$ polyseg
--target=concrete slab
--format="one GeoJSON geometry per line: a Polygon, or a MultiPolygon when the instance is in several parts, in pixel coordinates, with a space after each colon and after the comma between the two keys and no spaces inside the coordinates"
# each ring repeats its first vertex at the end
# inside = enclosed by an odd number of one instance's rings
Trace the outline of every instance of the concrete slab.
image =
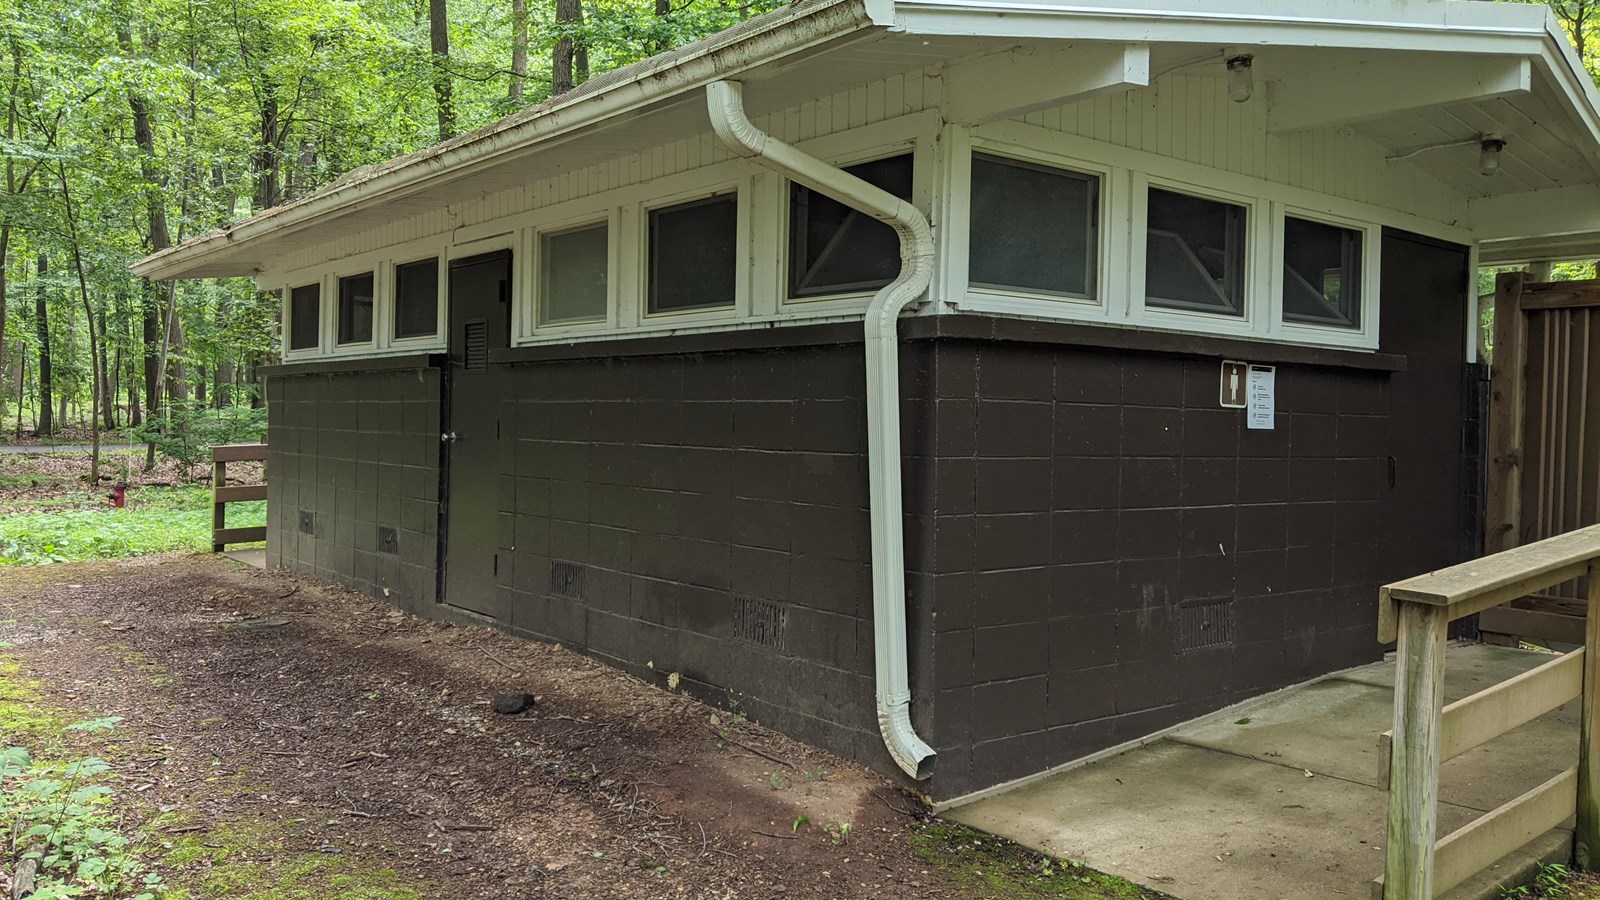
{"type": "MultiPolygon", "coordinates": [[[[1367,897],[1369,881],[1381,872],[1388,785],[1381,782],[1378,736],[1391,725],[1393,663],[1379,663],[1341,676],[1291,689],[1181,728],[1147,746],[953,809],[948,817],[1053,854],[1072,858],[1187,900],[1251,897],[1367,897]]],[[[1577,709],[1572,703],[1446,764],[1442,774],[1440,834],[1445,835],[1570,766],[1576,755],[1577,709]]],[[[1507,648],[1470,645],[1449,649],[1445,696],[1458,699],[1548,661],[1550,656],[1507,648]]],[[[1527,866],[1510,858],[1451,897],[1498,896],[1496,885],[1527,866]]],[[[1523,856],[1534,860],[1558,853],[1562,833],[1553,833],[1523,856]]]]}
{"type": "Polygon", "coordinates": [[[238,562],[260,569],[265,569],[266,563],[266,556],[264,547],[238,550],[226,551],[221,555],[238,562]]]}
{"type": "MultiPolygon", "coordinates": [[[[1325,776],[1307,778],[1302,771],[1168,740],[1031,786],[1026,790],[981,801],[947,813],[948,817],[1053,854],[1081,860],[1094,867],[1188,900],[1238,900],[1242,898],[1367,897],[1369,881],[1382,872],[1387,791],[1325,776]]],[[[1477,816],[1477,811],[1442,804],[1441,827],[1454,830],[1477,816]]]]}

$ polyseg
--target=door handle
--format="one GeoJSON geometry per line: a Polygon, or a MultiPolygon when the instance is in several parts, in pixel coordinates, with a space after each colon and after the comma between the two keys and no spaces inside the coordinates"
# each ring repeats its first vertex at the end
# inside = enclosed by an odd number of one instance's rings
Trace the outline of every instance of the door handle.
{"type": "Polygon", "coordinates": [[[450,432],[442,433],[440,439],[442,443],[454,443],[458,441],[458,435],[453,431],[450,432]]]}

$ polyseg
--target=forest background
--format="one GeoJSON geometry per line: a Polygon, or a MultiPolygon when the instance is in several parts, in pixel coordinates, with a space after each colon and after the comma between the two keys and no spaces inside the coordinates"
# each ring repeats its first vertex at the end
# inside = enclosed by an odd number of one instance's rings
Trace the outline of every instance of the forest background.
{"type": "Polygon", "coordinates": [[[567,91],[591,77],[715,32],[781,4],[779,0],[511,0],[0,0],[0,436],[81,439],[112,431],[142,442],[203,425],[218,441],[247,436],[263,424],[258,369],[277,360],[279,303],[246,278],[152,283],[130,275],[129,265],[139,257],[313,192],[350,169],[411,152],[567,91]]]}
{"type": "MultiPolygon", "coordinates": [[[[595,75],[710,34],[779,5],[785,0],[6,0],[0,0],[0,413],[0,439],[79,438],[109,430],[154,445],[204,425],[207,440],[228,441],[258,433],[264,420],[257,369],[277,360],[279,303],[246,279],[150,283],[129,274],[134,259],[315,191],[348,170],[416,150],[557,95],[595,75]]],[[[1549,0],[1593,74],[1600,40],[1600,0],[1549,0]]],[[[1557,277],[1593,277],[1592,261],[1558,266],[1557,277]]]]}

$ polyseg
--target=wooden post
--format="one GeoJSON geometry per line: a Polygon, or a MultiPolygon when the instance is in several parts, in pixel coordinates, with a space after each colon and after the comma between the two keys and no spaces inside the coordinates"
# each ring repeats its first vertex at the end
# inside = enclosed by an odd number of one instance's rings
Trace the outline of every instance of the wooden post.
{"type": "Polygon", "coordinates": [[[222,553],[226,548],[226,544],[217,542],[217,538],[226,527],[226,502],[221,499],[220,491],[226,484],[226,461],[216,459],[213,450],[212,478],[213,494],[213,553],[222,553]]]}
{"type": "Polygon", "coordinates": [[[1520,546],[1520,529],[1523,427],[1525,411],[1526,317],[1521,307],[1526,275],[1520,271],[1497,275],[1496,286],[1493,357],[1491,364],[1490,403],[1488,427],[1489,461],[1485,501],[1485,554],[1492,554],[1520,546]]]}
{"type": "Polygon", "coordinates": [[[1447,607],[1403,601],[1398,611],[1398,639],[1387,837],[1384,900],[1432,900],[1434,849],[1437,827],[1437,787],[1441,762],[1444,658],[1449,611],[1447,607]]]}
{"type": "Polygon", "coordinates": [[[1587,577],[1587,616],[1581,712],[1575,834],[1575,861],[1580,870],[1595,871],[1600,865],[1600,768],[1600,729],[1595,721],[1600,708],[1600,560],[1590,560],[1587,577]]]}

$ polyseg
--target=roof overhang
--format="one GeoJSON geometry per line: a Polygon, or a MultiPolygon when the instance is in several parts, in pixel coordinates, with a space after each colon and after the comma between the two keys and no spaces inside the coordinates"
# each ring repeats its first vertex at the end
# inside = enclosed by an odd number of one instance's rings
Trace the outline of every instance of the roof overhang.
{"type": "Polygon", "coordinates": [[[432,148],[349,174],[324,190],[138,261],[135,273],[153,279],[259,274],[287,253],[347,234],[709,129],[700,92],[709,82],[733,77],[746,83],[746,104],[756,117],[921,66],[944,66],[946,116],[955,121],[980,122],[1142,86],[1170,72],[1223,76],[1222,59],[1228,54],[1252,53],[1267,105],[1267,127],[1278,134],[1334,126],[1350,128],[1385,148],[1396,165],[1420,165],[1434,178],[1472,198],[1472,223],[1491,244],[1563,234],[1592,234],[1600,256],[1600,221],[1537,230],[1546,213],[1580,217],[1600,184],[1600,97],[1553,16],[1543,6],[1440,0],[1078,0],[1074,2],[1019,2],[1015,0],[805,0],[703,41],[598,77],[577,90],[432,148]],[[1476,137],[1491,129],[1507,133],[1502,173],[1491,179],[1478,175],[1476,137]],[[1574,209],[1573,189],[1586,191],[1582,210],[1574,209]]]}

